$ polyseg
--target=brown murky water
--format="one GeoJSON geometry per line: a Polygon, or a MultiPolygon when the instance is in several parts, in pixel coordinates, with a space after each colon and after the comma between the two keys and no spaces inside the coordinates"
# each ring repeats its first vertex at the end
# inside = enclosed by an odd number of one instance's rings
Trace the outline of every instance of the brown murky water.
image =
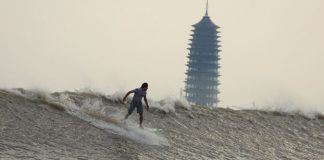
{"type": "Polygon", "coordinates": [[[118,102],[118,97],[104,95],[96,93],[76,93],[70,92],[49,94],[37,91],[22,90],[0,90],[0,159],[139,159],[245,159],[306,159],[317,160],[324,159],[324,122],[323,118],[308,119],[300,115],[275,112],[270,112],[251,110],[212,109],[195,106],[190,107],[177,101],[151,102],[151,108],[149,112],[145,112],[145,130],[139,129],[137,125],[137,115],[133,114],[124,125],[120,120],[128,106],[118,102]],[[163,132],[155,133],[147,130],[151,128],[160,128],[163,132]]]}

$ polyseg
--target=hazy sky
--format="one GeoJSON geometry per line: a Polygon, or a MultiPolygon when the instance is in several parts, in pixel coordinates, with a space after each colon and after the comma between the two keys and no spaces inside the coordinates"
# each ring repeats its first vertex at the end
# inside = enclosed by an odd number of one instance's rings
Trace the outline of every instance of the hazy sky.
{"type": "MultiPolygon", "coordinates": [[[[191,26],[201,19],[205,11],[205,0],[125,0],[121,1],[99,0],[0,0],[0,87],[6,87],[41,88],[53,91],[72,90],[89,87],[108,93],[112,93],[118,90],[128,90],[138,86],[146,80],[149,84],[149,96],[154,99],[158,99],[169,96],[178,98],[180,89],[184,86],[187,49],[191,31],[191,26]]],[[[312,104],[324,104],[324,18],[324,0],[210,0],[209,14],[212,19],[220,28],[222,45],[221,60],[220,97],[222,106],[243,105],[251,105],[253,101],[258,104],[274,101],[279,97],[283,97],[295,99],[312,104]]]]}

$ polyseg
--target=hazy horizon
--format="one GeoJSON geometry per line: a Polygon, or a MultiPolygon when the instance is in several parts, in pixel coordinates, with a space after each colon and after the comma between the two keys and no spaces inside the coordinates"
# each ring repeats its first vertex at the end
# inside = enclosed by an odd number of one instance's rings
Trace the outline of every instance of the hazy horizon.
{"type": "MultiPolygon", "coordinates": [[[[149,98],[160,99],[166,97],[179,97],[180,88],[184,87],[185,74],[189,40],[192,29],[191,25],[197,23],[205,13],[205,1],[189,0],[167,1],[138,0],[112,1],[96,0],[92,1],[62,0],[51,1],[47,0],[0,0],[0,87],[11,88],[21,87],[46,89],[52,91],[73,90],[85,88],[90,88],[107,93],[113,93],[119,90],[126,91],[139,86],[144,81],[149,83],[149,98]]],[[[257,0],[209,0],[209,15],[215,24],[220,26],[221,45],[220,94],[221,106],[235,106],[258,105],[284,101],[317,106],[324,108],[324,72],[320,69],[324,68],[324,23],[322,16],[324,12],[324,1],[318,0],[288,0],[284,1],[276,0],[271,1],[257,0]]]]}

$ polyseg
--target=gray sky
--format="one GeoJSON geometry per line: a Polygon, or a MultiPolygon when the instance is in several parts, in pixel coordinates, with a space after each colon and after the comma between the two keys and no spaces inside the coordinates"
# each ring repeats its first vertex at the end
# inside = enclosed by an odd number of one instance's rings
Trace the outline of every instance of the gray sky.
{"type": "MultiPolygon", "coordinates": [[[[201,19],[205,11],[205,0],[165,0],[161,1],[153,0],[125,0],[121,1],[101,0],[0,0],[0,87],[8,87],[41,88],[53,91],[70,90],[90,87],[110,94],[118,90],[128,90],[138,86],[144,81],[149,82],[149,94],[151,98],[158,99],[168,96],[173,97],[178,97],[180,88],[184,87],[186,56],[191,26],[201,19]]],[[[285,97],[311,104],[324,104],[324,69],[324,23],[323,19],[324,11],[324,0],[210,0],[209,14],[213,21],[221,27],[221,76],[220,97],[222,106],[259,104],[275,101],[279,97],[285,97]]]]}

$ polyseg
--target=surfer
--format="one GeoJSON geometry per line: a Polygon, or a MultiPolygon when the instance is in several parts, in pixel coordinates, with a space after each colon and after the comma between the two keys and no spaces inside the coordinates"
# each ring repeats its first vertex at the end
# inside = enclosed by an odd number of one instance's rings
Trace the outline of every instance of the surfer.
{"type": "Polygon", "coordinates": [[[124,119],[126,120],[129,116],[130,115],[131,115],[135,108],[137,109],[137,113],[139,114],[140,127],[143,128],[142,124],[143,120],[143,111],[142,98],[144,98],[144,101],[146,105],[146,109],[148,112],[149,107],[146,96],[146,92],[148,88],[148,83],[143,83],[140,88],[137,88],[128,92],[124,97],[123,100],[124,103],[126,99],[129,94],[134,93],[133,99],[132,100],[128,109],[128,113],[126,114],[124,119]]]}

